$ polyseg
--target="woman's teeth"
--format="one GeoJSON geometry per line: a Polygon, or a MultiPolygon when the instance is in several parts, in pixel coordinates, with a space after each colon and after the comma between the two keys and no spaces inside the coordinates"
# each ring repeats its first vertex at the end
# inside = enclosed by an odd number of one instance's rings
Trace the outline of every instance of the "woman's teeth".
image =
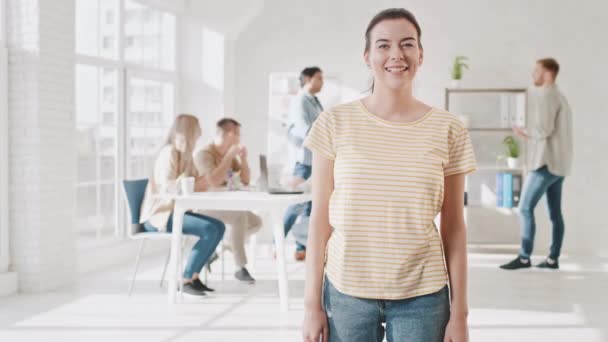
{"type": "Polygon", "coordinates": [[[407,65],[406,67],[393,67],[385,68],[386,71],[391,72],[403,72],[407,70],[408,69],[407,65]]]}

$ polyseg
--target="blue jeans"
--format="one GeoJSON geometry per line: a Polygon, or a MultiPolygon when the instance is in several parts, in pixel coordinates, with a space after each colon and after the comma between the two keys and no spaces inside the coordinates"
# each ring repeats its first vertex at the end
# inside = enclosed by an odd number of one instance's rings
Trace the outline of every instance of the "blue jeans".
{"type": "Polygon", "coordinates": [[[562,186],[563,188],[564,177],[551,174],[546,165],[529,173],[522,194],[519,206],[521,223],[521,234],[522,238],[520,254],[522,258],[530,258],[533,249],[536,227],[534,215],[534,210],[541,197],[546,194],[546,200],[548,211],[552,224],[552,240],[549,257],[555,261],[559,258],[563,241],[565,228],[561,208],[562,186]]]}
{"type": "Polygon", "coordinates": [[[402,300],[387,300],[365,299],[350,296],[340,293],[325,277],[323,299],[323,303],[328,319],[330,342],[379,342],[383,341],[385,330],[381,323],[386,323],[386,336],[388,342],[410,341],[415,342],[442,342],[450,314],[449,291],[447,286],[443,287],[440,291],[430,294],[402,300]]]}
{"type": "MultiPolygon", "coordinates": [[[[304,215],[310,217],[312,202],[308,202],[294,205],[289,207],[286,212],[283,219],[285,236],[289,233],[296,221],[299,216],[304,215]]],[[[312,166],[303,164],[298,161],[295,166],[293,175],[298,176],[306,180],[311,176],[312,170],[312,166]]],[[[304,245],[300,243],[296,242],[296,248],[299,252],[306,249],[304,245]]]]}
{"type": "MultiPolygon", "coordinates": [[[[225,231],[225,227],[224,223],[216,219],[206,216],[188,212],[184,215],[183,222],[183,234],[194,235],[200,238],[193,247],[188,259],[183,275],[184,279],[191,279],[194,273],[200,273],[202,268],[213,253],[222,239],[225,231]]],[[[147,221],[144,224],[145,231],[154,232],[159,230],[147,221]]],[[[173,214],[168,218],[167,229],[168,233],[172,231],[173,214]]]]}

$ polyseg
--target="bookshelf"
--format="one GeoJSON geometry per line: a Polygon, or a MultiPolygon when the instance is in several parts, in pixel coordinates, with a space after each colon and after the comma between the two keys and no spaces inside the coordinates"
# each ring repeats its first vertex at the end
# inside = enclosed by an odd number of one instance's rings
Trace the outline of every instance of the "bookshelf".
{"type": "Polygon", "coordinates": [[[467,176],[465,186],[466,196],[465,219],[469,228],[469,241],[476,243],[510,243],[517,238],[518,223],[517,206],[526,170],[526,142],[515,135],[511,127],[515,125],[525,127],[527,115],[527,90],[523,88],[445,88],[445,108],[459,117],[469,131],[478,164],[478,171],[467,176]],[[503,141],[508,136],[514,137],[520,146],[519,166],[510,168],[504,156],[506,151],[503,141]]]}

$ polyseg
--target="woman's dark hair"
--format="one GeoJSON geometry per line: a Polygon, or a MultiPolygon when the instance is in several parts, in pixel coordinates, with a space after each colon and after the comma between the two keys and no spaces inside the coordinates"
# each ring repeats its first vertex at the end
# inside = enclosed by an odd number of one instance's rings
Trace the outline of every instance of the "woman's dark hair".
{"type": "Polygon", "coordinates": [[[403,8],[390,8],[382,11],[375,15],[370,22],[367,27],[365,34],[365,48],[364,52],[368,52],[371,46],[370,37],[371,32],[376,25],[381,22],[387,20],[404,19],[411,23],[415,28],[417,32],[417,37],[418,43],[420,48],[422,48],[421,39],[421,29],[419,24],[414,15],[409,11],[403,8]]]}
{"type": "MultiPolygon", "coordinates": [[[[376,25],[383,21],[388,20],[402,19],[406,20],[412,24],[415,28],[417,32],[417,39],[419,48],[422,48],[421,37],[421,29],[419,24],[413,13],[403,8],[390,8],[382,11],[375,15],[369,23],[365,32],[365,53],[369,52],[371,47],[371,43],[370,38],[371,32],[376,25]]],[[[373,80],[372,83],[371,90],[373,93],[374,85],[373,80]]]]}
{"type": "Polygon", "coordinates": [[[322,72],[322,71],[319,67],[313,66],[312,67],[308,67],[304,69],[301,71],[299,79],[301,87],[303,87],[304,86],[306,82],[306,78],[311,78],[318,72],[322,72]]]}

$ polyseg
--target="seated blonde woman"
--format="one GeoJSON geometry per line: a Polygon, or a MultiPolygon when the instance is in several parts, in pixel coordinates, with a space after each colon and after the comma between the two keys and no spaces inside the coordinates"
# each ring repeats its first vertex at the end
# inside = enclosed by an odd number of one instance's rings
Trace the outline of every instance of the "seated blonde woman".
{"type": "MultiPolygon", "coordinates": [[[[177,192],[180,176],[195,176],[192,160],[192,152],[196,142],[201,135],[201,129],[197,118],[191,115],[183,114],[176,117],[165,144],[161,149],[154,166],[153,174],[149,181],[141,208],[141,222],[147,231],[172,232],[174,201],[154,198],[155,194],[177,192]]],[[[200,237],[190,253],[183,275],[184,281],[184,293],[199,296],[204,296],[206,291],[214,291],[201,282],[199,275],[202,268],[214,252],[217,246],[222,239],[225,231],[225,225],[220,221],[210,217],[187,212],[183,220],[183,233],[200,237]]],[[[205,177],[195,177],[195,191],[207,191],[208,183],[205,177]]]]}

